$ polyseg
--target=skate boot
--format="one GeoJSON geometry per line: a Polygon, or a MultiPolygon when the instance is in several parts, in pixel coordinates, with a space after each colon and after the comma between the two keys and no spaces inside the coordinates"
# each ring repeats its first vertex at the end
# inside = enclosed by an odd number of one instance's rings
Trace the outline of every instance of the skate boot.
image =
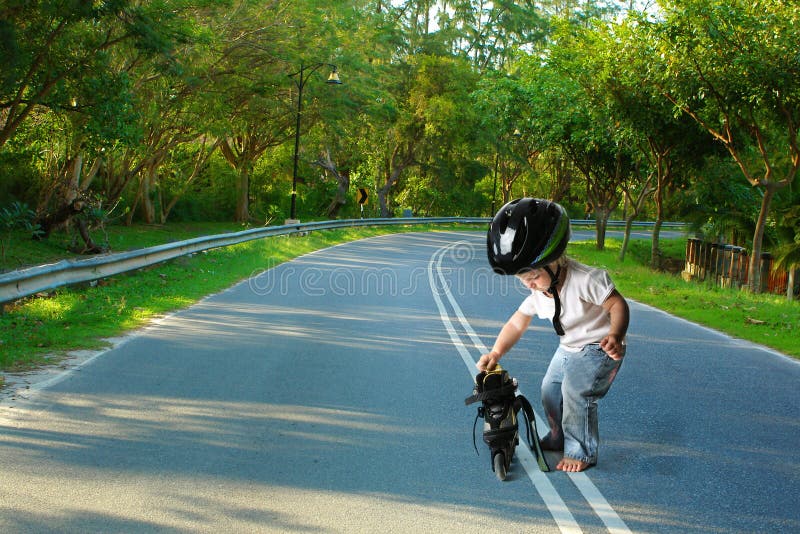
{"type": "Polygon", "coordinates": [[[519,443],[519,426],[518,415],[521,410],[524,414],[528,441],[542,471],[550,471],[541,450],[535,426],[535,417],[529,402],[524,396],[517,394],[517,379],[509,377],[508,372],[498,366],[494,370],[480,373],[476,376],[473,395],[464,400],[466,405],[481,401],[473,426],[473,444],[477,453],[475,434],[478,419],[483,418],[483,440],[491,451],[492,468],[498,479],[505,481],[516,447],[519,443]]]}
{"type": "Polygon", "coordinates": [[[500,481],[505,479],[512,460],[515,448],[519,441],[518,434],[517,409],[515,405],[516,380],[509,377],[507,371],[500,369],[496,369],[492,371],[479,373],[476,377],[476,384],[473,395],[464,401],[468,405],[481,400],[482,404],[478,409],[473,430],[473,442],[477,451],[475,443],[475,429],[478,419],[483,418],[483,440],[491,451],[491,460],[493,470],[500,481]]]}

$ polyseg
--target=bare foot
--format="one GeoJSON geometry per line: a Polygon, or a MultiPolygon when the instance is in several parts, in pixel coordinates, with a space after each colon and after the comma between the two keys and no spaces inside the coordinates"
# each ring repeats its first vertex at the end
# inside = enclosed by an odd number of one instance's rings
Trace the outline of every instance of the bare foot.
{"type": "Polygon", "coordinates": [[[579,472],[584,470],[592,466],[592,464],[575,459],[573,458],[565,457],[557,464],[556,469],[561,470],[567,472],[579,472]]]}

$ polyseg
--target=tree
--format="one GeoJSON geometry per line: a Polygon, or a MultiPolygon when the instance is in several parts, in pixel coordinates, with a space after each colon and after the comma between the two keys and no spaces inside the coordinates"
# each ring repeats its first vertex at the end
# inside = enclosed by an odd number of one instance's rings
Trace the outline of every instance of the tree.
{"type": "Polygon", "coordinates": [[[85,108],[90,102],[113,102],[113,95],[127,90],[124,79],[114,75],[108,56],[114,49],[130,42],[144,55],[167,54],[174,34],[170,25],[172,18],[170,10],[122,0],[111,2],[91,2],[43,0],[36,2],[15,2],[0,9],[0,54],[4,59],[3,75],[0,79],[0,150],[34,111],[41,109],[63,112],[74,110],[76,101],[85,108]]]}
{"type": "Polygon", "coordinates": [[[665,21],[649,24],[657,45],[653,50],[647,72],[650,80],[676,108],[691,117],[724,146],[749,184],[762,192],[761,205],[752,241],[748,278],[750,291],[761,292],[760,260],[764,235],[774,195],[793,181],[800,166],[800,147],[798,143],[798,127],[800,123],[800,86],[796,83],[799,75],[796,58],[796,43],[800,41],[800,15],[794,5],[776,0],[689,0],[680,2],[664,1],[665,21]]]}
{"type": "MultiPolygon", "coordinates": [[[[664,220],[664,206],[667,196],[685,174],[700,167],[705,156],[712,152],[712,143],[707,133],[685,114],[675,114],[672,104],[642,79],[650,59],[648,53],[654,45],[646,33],[640,31],[639,17],[630,17],[619,24],[599,27],[595,30],[595,53],[584,55],[593,65],[591,76],[598,86],[593,93],[597,106],[605,106],[627,134],[633,144],[638,147],[644,161],[635,176],[640,178],[623,187],[634,213],[638,212],[645,200],[652,195],[656,210],[651,242],[651,267],[661,269],[659,238],[661,226],[664,220]],[[637,191],[638,198],[633,198],[632,191],[637,191]]],[[[623,258],[631,225],[629,220],[621,253],[623,258]]]]}
{"type": "Polygon", "coordinates": [[[294,123],[291,82],[287,77],[294,67],[291,49],[284,54],[280,51],[291,39],[292,29],[298,30],[301,14],[294,12],[302,7],[292,8],[287,4],[272,2],[267,5],[246,0],[242,0],[214,26],[219,36],[214,42],[217,47],[214,53],[216,59],[207,72],[206,103],[214,120],[209,129],[217,138],[220,152],[237,174],[235,191],[236,205],[234,220],[246,223],[250,221],[250,180],[257,161],[267,149],[278,146],[292,138],[292,127],[294,123]]]}
{"type": "Polygon", "coordinates": [[[491,215],[501,206],[511,200],[512,189],[516,181],[534,166],[542,151],[537,139],[528,126],[529,116],[527,109],[529,102],[525,89],[518,78],[499,71],[491,71],[483,75],[471,97],[478,119],[478,143],[485,148],[485,157],[493,169],[493,183],[491,215]],[[498,203],[496,192],[498,181],[501,195],[498,203]]]}
{"type": "Polygon", "coordinates": [[[61,123],[63,135],[51,148],[59,153],[44,178],[37,209],[37,220],[45,237],[55,228],[74,219],[85,242],[85,250],[95,252],[103,249],[91,241],[87,227],[89,220],[103,220],[102,207],[114,204],[132,175],[127,175],[120,188],[106,185],[105,192],[112,192],[111,197],[103,197],[90,191],[96,177],[112,168],[104,151],[136,144],[140,137],[139,111],[135,105],[133,82],[127,69],[138,63],[149,62],[163,75],[176,65],[171,53],[176,42],[188,38],[181,20],[185,3],[174,5],[169,2],[155,6],[121,0],[116,2],[18,2],[0,11],[0,42],[11,66],[0,80],[0,150],[4,150],[9,140],[32,118],[61,123]]]}
{"type": "Polygon", "coordinates": [[[581,29],[562,23],[554,34],[554,45],[545,61],[541,62],[535,58],[528,61],[526,75],[531,82],[529,93],[533,102],[529,105],[534,111],[531,116],[540,137],[552,146],[558,146],[582,174],[586,188],[586,197],[591,204],[595,214],[596,242],[598,250],[603,250],[608,218],[621,200],[621,185],[626,182],[636,169],[630,139],[620,127],[618,119],[613,116],[613,110],[594,95],[600,91],[596,69],[586,58],[597,51],[588,28],[581,29]]]}
{"type": "Polygon", "coordinates": [[[204,166],[217,146],[217,140],[208,134],[215,118],[211,111],[219,109],[210,103],[214,97],[208,95],[207,80],[219,74],[215,67],[219,59],[217,52],[221,47],[219,27],[222,23],[222,6],[208,7],[199,3],[197,8],[188,7],[180,18],[182,38],[171,48],[172,64],[166,67],[159,62],[139,60],[135,51],[122,49],[118,55],[119,70],[127,73],[132,79],[136,107],[139,112],[139,123],[142,134],[140,142],[131,147],[125,147],[130,154],[130,160],[138,162],[138,185],[129,213],[129,223],[137,207],[141,207],[141,217],[145,223],[165,223],[171,210],[204,166]],[[165,199],[164,183],[166,179],[164,167],[168,163],[172,198],[165,199]]]}
{"type": "Polygon", "coordinates": [[[350,185],[350,176],[348,170],[340,171],[331,157],[330,150],[325,150],[314,163],[320,167],[327,173],[332,175],[337,185],[335,196],[331,201],[325,211],[326,218],[333,219],[337,217],[340,210],[347,200],[346,196],[350,185]]]}
{"type": "Polygon", "coordinates": [[[793,192],[789,197],[786,205],[778,208],[776,227],[779,245],[773,254],[774,258],[773,269],[785,269],[788,273],[787,290],[787,300],[793,300],[796,275],[797,270],[800,269],[800,194],[793,192]]]}
{"type": "MultiPolygon", "coordinates": [[[[467,100],[477,80],[477,74],[465,61],[430,55],[419,55],[414,57],[409,70],[402,100],[398,99],[397,112],[383,139],[381,161],[382,183],[378,190],[382,218],[390,216],[388,196],[392,188],[398,183],[404,172],[413,166],[422,167],[423,171],[437,169],[437,179],[442,179],[441,166],[451,162],[457,166],[473,131],[476,118],[469,107],[463,105],[467,100]]],[[[457,172],[447,172],[451,176],[457,176],[457,172]]]]}

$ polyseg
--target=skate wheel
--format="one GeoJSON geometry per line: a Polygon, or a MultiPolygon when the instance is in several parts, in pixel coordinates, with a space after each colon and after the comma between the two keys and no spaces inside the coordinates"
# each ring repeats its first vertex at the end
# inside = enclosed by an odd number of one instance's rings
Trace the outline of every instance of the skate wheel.
{"type": "Polygon", "coordinates": [[[494,455],[493,460],[493,467],[496,475],[499,480],[505,480],[507,472],[505,457],[504,453],[499,452],[494,455]]]}

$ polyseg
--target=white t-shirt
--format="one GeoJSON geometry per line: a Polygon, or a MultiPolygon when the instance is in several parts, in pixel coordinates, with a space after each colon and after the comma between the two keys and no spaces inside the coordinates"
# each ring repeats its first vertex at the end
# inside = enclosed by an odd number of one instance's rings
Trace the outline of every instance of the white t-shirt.
{"type": "MultiPolygon", "coordinates": [[[[609,314],[602,308],[602,304],[611,294],[615,287],[608,274],[605,270],[589,267],[571,259],[567,259],[567,273],[563,284],[558,290],[562,308],[560,318],[566,335],[560,337],[560,345],[567,350],[578,351],[588,344],[597,343],[608,334],[610,323],[609,314]]],[[[531,295],[524,300],[517,310],[530,317],[535,316],[552,321],[555,310],[554,299],[547,296],[541,291],[531,290],[531,295]]]]}

